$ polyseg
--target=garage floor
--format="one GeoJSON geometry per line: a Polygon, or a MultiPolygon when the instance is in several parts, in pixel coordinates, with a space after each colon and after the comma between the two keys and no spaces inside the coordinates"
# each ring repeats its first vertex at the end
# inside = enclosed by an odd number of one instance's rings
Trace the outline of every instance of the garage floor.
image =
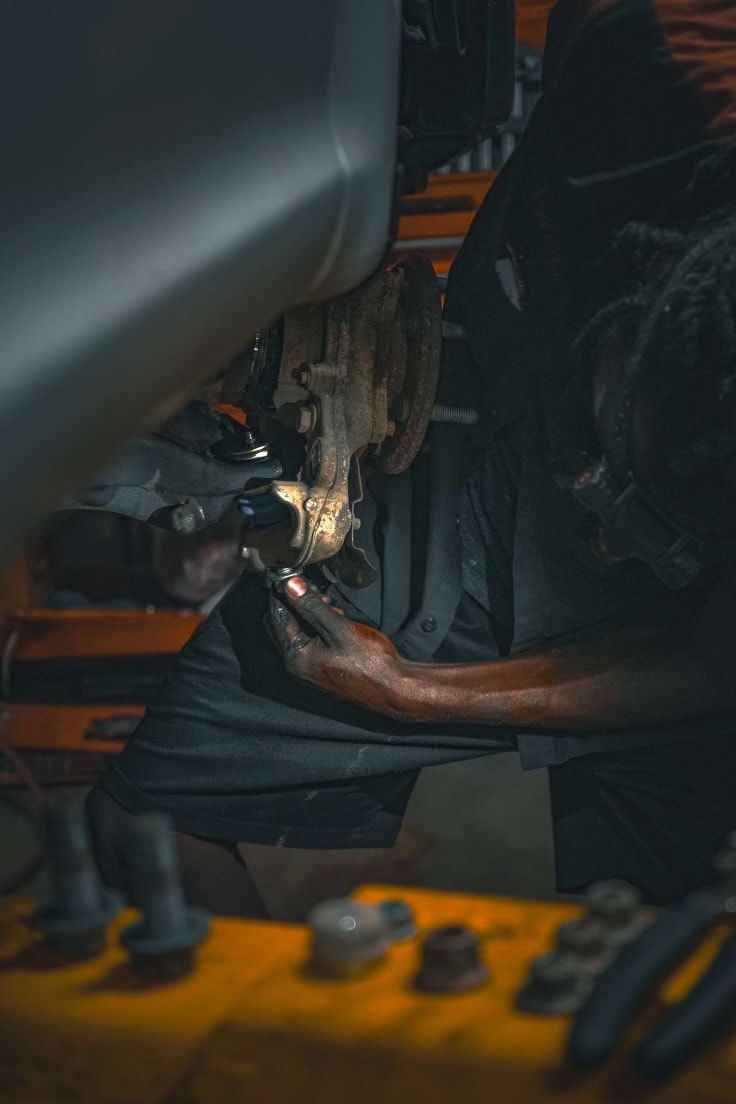
{"type": "Polygon", "coordinates": [[[423,772],[410,804],[406,824],[431,834],[434,842],[421,869],[421,884],[449,889],[533,897],[554,896],[554,869],[547,771],[522,772],[515,754],[510,753],[429,769],[423,772]]]}

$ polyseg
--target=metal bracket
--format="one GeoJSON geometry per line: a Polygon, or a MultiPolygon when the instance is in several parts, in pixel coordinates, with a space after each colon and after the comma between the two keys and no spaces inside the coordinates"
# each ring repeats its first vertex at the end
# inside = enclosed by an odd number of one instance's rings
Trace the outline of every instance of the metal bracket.
{"type": "Polygon", "coordinates": [[[366,451],[376,465],[391,474],[405,471],[422,445],[432,414],[438,375],[441,338],[440,301],[435,276],[426,258],[409,255],[398,260],[392,270],[379,272],[354,292],[319,307],[300,308],[285,315],[282,361],[274,399],[276,418],[305,435],[306,459],[302,478],[299,482],[274,481],[270,490],[290,511],[294,522],[287,549],[282,549],[282,566],[300,567],[327,561],[346,585],[367,586],[377,573],[355,541],[355,509],[363,494],[358,456],[366,451]]]}

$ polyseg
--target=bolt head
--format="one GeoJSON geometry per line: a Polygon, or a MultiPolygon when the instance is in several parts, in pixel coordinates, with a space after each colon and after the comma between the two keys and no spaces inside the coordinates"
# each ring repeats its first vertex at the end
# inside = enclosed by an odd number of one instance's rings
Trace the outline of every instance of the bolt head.
{"type": "Polygon", "coordinates": [[[421,628],[423,632],[428,633],[432,633],[436,630],[437,626],[436,620],[432,617],[428,617],[421,622],[421,628]]]}
{"type": "Polygon", "coordinates": [[[586,893],[585,898],[591,915],[610,926],[627,923],[639,912],[641,905],[641,894],[635,887],[621,880],[610,879],[594,883],[586,893]]]}
{"type": "Polygon", "coordinates": [[[199,531],[205,523],[204,511],[199,503],[191,499],[178,504],[171,509],[170,520],[172,529],[182,535],[190,535],[199,531]]]}
{"type": "Polygon", "coordinates": [[[473,930],[460,925],[437,928],[428,933],[423,943],[421,968],[415,980],[416,988],[432,992],[460,992],[480,987],[488,981],[490,974],[488,967],[481,959],[479,937],[473,930]]]}
{"type": "Polygon", "coordinates": [[[314,498],[310,498],[306,499],[304,503],[304,508],[309,512],[314,511],[317,507],[317,502],[314,498]]]}
{"type": "Polygon", "coordinates": [[[175,531],[183,533],[193,533],[196,527],[196,521],[192,512],[183,508],[176,508],[172,517],[173,526],[175,531]]]}
{"type": "Polygon", "coordinates": [[[538,1015],[572,1014],[579,1009],[590,989],[591,979],[579,966],[576,956],[565,950],[558,949],[537,958],[530,967],[528,983],[517,996],[517,1006],[523,1010],[538,1015]]]}
{"type": "Polygon", "coordinates": [[[578,974],[572,957],[558,950],[553,950],[537,958],[530,967],[530,977],[534,984],[557,991],[569,989],[576,984],[578,974]]]}
{"type": "Polygon", "coordinates": [[[580,918],[571,920],[561,926],[557,934],[558,948],[573,952],[584,958],[594,957],[601,952],[604,946],[604,932],[600,924],[596,919],[589,916],[585,916],[580,918]]]}

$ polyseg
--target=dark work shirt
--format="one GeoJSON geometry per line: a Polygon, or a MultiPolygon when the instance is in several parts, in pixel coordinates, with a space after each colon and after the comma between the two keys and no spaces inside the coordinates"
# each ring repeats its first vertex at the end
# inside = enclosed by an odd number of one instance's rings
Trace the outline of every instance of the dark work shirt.
{"type": "MultiPolygon", "coordinates": [[[[492,188],[452,269],[446,312],[466,328],[469,354],[475,366],[482,419],[461,514],[465,587],[499,624],[503,644],[511,654],[563,642],[592,640],[617,628],[646,624],[686,626],[703,595],[696,590],[669,592],[644,565],[630,564],[603,570],[584,555],[586,516],[554,481],[549,431],[557,408],[563,414],[574,339],[598,308],[622,294],[601,262],[621,229],[632,221],[656,222],[684,190],[697,164],[736,128],[736,5],[715,2],[685,3],[680,0],[561,0],[551,14],[544,92],[517,151],[492,188]],[[511,267],[516,294],[508,296],[499,278],[499,263],[511,267]]],[[[635,746],[659,738],[681,738],[693,725],[670,725],[612,734],[553,733],[519,738],[520,751],[527,766],[545,765],[604,748],[635,746]]],[[[733,720],[720,718],[704,726],[715,733],[733,729],[733,720]]]]}

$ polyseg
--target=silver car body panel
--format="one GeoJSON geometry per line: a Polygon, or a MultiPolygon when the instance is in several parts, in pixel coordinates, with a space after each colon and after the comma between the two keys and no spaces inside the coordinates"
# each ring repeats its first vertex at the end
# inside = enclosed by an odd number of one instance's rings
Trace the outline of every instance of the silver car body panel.
{"type": "Polygon", "coordinates": [[[394,188],[401,20],[399,0],[213,0],[35,0],[6,5],[2,38],[3,167],[0,182],[2,324],[0,330],[0,485],[4,510],[0,555],[6,557],[27,525],[90,477],[136,428],[155,423],[196,384],[244,346],[255,330],[297,303],[332,297],[357,285],[379,264],[389,236],[394,188]]]}

